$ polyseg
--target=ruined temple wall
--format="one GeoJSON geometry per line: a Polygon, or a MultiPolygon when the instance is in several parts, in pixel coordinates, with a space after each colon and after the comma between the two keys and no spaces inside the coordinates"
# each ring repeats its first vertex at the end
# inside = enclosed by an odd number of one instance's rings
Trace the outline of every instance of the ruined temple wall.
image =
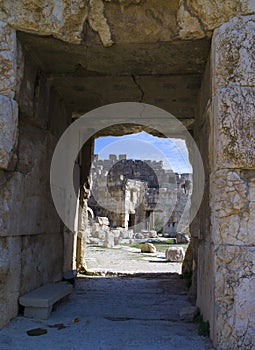
{"type": "Polygon", "coordinates": [[[214,339],[220,349],[250,349],[254,346],[255,332],[255,301],[254,297],[255,289],[255,251],[254,238],[255,216],[255,86],[255,15],[235,17],[215,31],[212,42],[213,64],[213,113],[214,117],[213,132],[213,156],[212,169],[210,177],[210,199],[212,234],[215,256],[214,260],[215,268],[215,320],[214,339]]]}
{"type": "Polygon", "coordinates": [[[210,63],[207,68],[201,90],[195,134],[196,140],[199,146],[205,167],[205,188],[203,201],[198,214],[192,226],[193,248],[197,255],[197,303],[200,308],[205,320],[209,320],[211,337],[218,349],[250,349],[254,343],[255,335],[255,325],[254,321],[255,303],[253,296],[255,288],[255,262],[254,231],[255,224],[254,207],[255,166],[254,143],[254,120],[255,115],[254,102],[255,93],[254,58],[254,42],[255,16],[238,16],[215,31],[212,40],[210,63]]]}
{"type": "Polygon", "coordinates": [[[117,155],[110,155],[109,159],[99,160],[96,154],[91,173],[93,180],[92,196],[94,193],[100,201],[100,207],[109,208],[104,210],[98,206],[93,195],[89,201],[89,206],[93,209],[96,216],[107,216],[111,223],[118,222],[120,226],[124,225],[123,220],[118,219],[119,214],[115,213],[116,207],[124,203],[124,197],[126,204],[126,210],[131,213],[143,196],[143,211],[149,211],[153,210],[156,204],[163,221],[165,233],[182,232],[188,230],[189,218],[189,204],[192,187],[192,174],[176,174],[171,170],[164,169],[162,161],[123,160],[118,162],[118,167],[113,168],[116,163],[117,155]],[[124,194],[123,181],[121,177],[124,173],[129,180],[129,182],[133,183],[132,196],[137,192],[141,198],[133,198],[132,200],[129,191],[124,194]],[[141,192],[141,184],[145,183],[148,188],[145,192],[144,196],[140,195],[144,192],[144,188],[141,192]],[[112,203],[112,197],[118,198],[118,204],[112,203]],[[113,169],[109,183],[107,175],[113,169]],[[110,182],[110,192],[105,191],[110,182]],[[175,227],[171,226],[174,221],[175,227]],[[161,188],[158,190],[159,183],[161,188]],[[129,163],[130,167],[126,168],[129,163]],[[110,209],[112,205],[112,213],[110,209]]]}
{"type": "Polygon", "coordinates": [[[16,39],[16,32],[1,21],[1,49],[2,75],[0,79],[1,123],[0,168],[0,220],[1,224],[0,239],[0,327],[17,314],[18,310],[18,296],[43,284],[61,279],[63,266],[63,226],[54,208],[51,197],[49,182],[49,171],[52,154],[59,136],[66,126],[68,121],[68,114],[56,91],[52,90],[48,84],[45,76],[31,57],[23,52],[16,39]]]}

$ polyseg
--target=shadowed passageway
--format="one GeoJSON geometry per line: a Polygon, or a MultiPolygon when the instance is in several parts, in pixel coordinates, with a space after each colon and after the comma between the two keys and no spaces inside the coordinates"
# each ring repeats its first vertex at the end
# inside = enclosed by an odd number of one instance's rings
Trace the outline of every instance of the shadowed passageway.
{"type": "Polygon", "coordinates": [[[180,309],[190,305],[185,284],[176,273],[172,275],[159,275],[155,278],[133,278],[129,277],[121,278],[103,278],[93,277],[79,278],[70,300],[61,305],[51,316],[49,320],[26,319],[20,316],[15,319],[5,328],[0,333],[0,350],[56,349],[107,350],[129,350],[133,349],[160,350],[164,349],[205,350],[213,349],[208,338],[198,336],[198,323],[180,321],[179,314],[180,309]],[[28,336],[26,331],[39,327],[48,330],[46,334],[34,337],[28,336]]]}

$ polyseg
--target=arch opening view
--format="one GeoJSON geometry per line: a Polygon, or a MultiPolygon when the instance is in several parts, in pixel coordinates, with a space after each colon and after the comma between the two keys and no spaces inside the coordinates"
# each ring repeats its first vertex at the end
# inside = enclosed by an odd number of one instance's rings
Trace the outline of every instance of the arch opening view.
{"type": "Polygon", "coordinates": [[[88,201],[88,206],[93,213],[83,214],[86,219],[86,240],[87,246],[84,252],[85,256],[86,268],[94,272],[107,274],[154,273],[160,272],[169,273],[176,272],[181,273],[183,260],[190,241],[189,221],[190,205],[192,190],[192,168],[189,160],[188,151],[184,141],[180,139],[161,138],[142,131],[128,135],[99,137],[95,139],[94,154],[89,177],[91,195],[88,201]]]}

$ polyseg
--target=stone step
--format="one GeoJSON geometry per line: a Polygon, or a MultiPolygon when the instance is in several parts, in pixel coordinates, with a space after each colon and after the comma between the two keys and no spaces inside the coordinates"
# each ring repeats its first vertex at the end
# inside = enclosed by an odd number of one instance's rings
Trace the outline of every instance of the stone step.
{"type": "Polygon", "coordinates": [[[65,282],[61,282],[55,283],[45,285],[28,293],[25,295],[20,297],[19,300],[20,304],[25,307],[24,310],[24,316],[27,317],[35,318],[48,319],[52,310],[54,304],[70,294],[73,288],[69,283],[65,282]]]}

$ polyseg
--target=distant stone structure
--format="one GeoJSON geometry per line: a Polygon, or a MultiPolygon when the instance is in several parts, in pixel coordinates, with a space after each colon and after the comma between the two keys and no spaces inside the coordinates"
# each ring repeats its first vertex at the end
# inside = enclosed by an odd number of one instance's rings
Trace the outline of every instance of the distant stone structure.
{"type": "Polygon", "coordinates": [[[119,155],[118,160],[116,155],[110,154],[109,159],[99,160],[96,154],[91,170],[92,188],[92,195],[88,201],[88,205],[93,211],[95,216],[102,217],[108,217],[111,228],[119,227],[127,229],[131,228],[136,232],[143,230],[154,230],[169,234],[173,234],[184,231],[188,232],[189,218],[190,198],[192,191],[192,174],[178,174],[170,170],[163,169],[163,161],[154,161],[148,160],[144,161],[127,159],[126,155],[119,155]]]}

